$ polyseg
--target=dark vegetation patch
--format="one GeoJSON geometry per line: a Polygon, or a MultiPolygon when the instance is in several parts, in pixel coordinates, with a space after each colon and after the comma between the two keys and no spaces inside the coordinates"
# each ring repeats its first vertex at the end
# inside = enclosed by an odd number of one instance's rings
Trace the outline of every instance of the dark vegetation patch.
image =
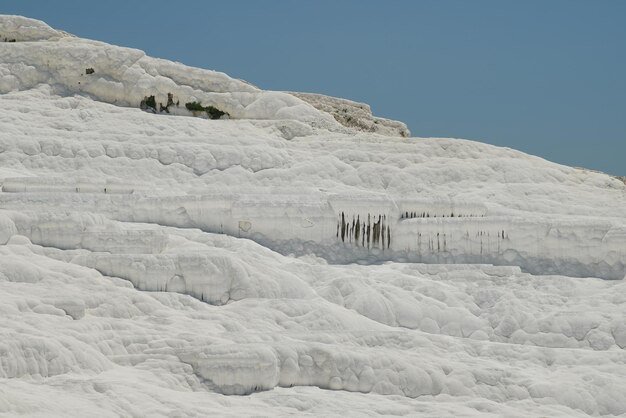
{"type": "Polygon", "coordinates": [[[220,110],[213,106],[204,106],[199,102],[193,102],[188,102],[184,105],[189,111],[196,112],[206,112],[210,119],[219,119],[223,116],[229,114],[220,110]]]}
{"type": "Polygon", "coordinates": [[[155,97],[156,96],[153,95],[149,96],[145,96],[143,100],[141,101],[140,106],[141,110],[151,111],[152,113],[156,113],[156,104],[155,97]]]}
{"type": "MultiPolygon", "coordinates": [[[[154,95],[146,96],[140,101],[140,109],[153,113],[161,113],[163,112],[170,113],[170,107],[173,106],[179,107],[180,103],[179,101],[174,102],[174,97],[172,93],[167,93],[167,102],[165,106],[160,101],[157,111],[157,103],[154,95]]],[[[229,116],[229,114],[213,106],[204,106],[199,102],[196,101],[192,102],[187,102],[185,105],[186,109],[197,115],[198,112],[203,112],[207,114],[210,119],[219,119],[225,115],[229,116]]],[[[87,74],[92,74],[87,72],[89,69],[86,70],[87,74]]]]}
{"type": "Polygon", "coordinates": [[[179,106],[179,102],[178,100],[175,104],[173,100],[173,96],[172,92],[167,94],[168,97],[167,102],[165,106],[164,107],[162,103],[159,103],[159,111],[162,112],[164,111],[169,114],[169,107],[174,105],[178,107],[179,106]]]}

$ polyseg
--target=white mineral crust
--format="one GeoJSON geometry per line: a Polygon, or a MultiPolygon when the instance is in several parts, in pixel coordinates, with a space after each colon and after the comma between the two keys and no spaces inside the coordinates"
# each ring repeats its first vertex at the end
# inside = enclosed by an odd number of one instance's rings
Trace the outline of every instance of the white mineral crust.
{"type": "Polygon", "coordinates": [[[512,150],[460,139],[408,138],[405,124],[374,118],[366,105],[322,96],[265,91],[221,73],[145,56],[144,52],[75,37],[35,20],[14,16],[0,16],[0,61],[0,416],[116,417],[293,416],[547,416],[626,415],[626,185],[618,179],[601,173],[559,165],[512,150]],[[184,107],[194,101],[229,114],[212,121],[207,113],[184,107]],[[154,95],[157,108],[140,110],[140,103],[154,95]]]}

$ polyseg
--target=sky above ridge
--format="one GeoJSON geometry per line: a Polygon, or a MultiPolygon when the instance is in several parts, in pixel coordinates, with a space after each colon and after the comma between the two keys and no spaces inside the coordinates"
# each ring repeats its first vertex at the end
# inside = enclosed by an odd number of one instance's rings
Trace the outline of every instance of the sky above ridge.
{"type": "Polygon", "coordinates": [[[325,0],[307,2],[284,0],[263,1],[181,2],[155,0],[147,2],[109,0],[105,2],[75,1],[23,0],[0,4],[0,14],[17,14],[43,20],[53,27],[83,37],[144,50],[147,54],[199,67],[217,70],[251,82],[264,89],[315,92],[369,103],[376,115],[406,122],[414,136],[466,138],[517,149],[563,164],[585,167],[626,176],[626,1],[530,0],[521,2],[490,0],[403,1],[325,0]]]}

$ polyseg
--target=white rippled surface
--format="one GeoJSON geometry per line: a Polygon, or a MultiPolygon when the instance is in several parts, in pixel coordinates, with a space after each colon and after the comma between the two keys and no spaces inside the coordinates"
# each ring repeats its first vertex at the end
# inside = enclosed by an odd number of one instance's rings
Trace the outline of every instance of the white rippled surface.
{"type": "Polygon", "coordinates": [[[30,19],[0,15],[0,34],[17,40],[0,46],[0,415],[13,416],[321,416],[575,416],[626,415],[626,226],[624,182],[607,175],[558,165],[515,151],[464,140],[400,138],[353,131],[336,123],[332,117],[285,93],[265,92],[226,75],[150,58],[138,51],[75,38],[30,19]],[[154,92],[219,106],[231,113],[231,120],[209,120],[186,113],[152,114],[137,109],[142,96],[154,92]],[[78,87],[86,66],[97,71],[78,87]]]}

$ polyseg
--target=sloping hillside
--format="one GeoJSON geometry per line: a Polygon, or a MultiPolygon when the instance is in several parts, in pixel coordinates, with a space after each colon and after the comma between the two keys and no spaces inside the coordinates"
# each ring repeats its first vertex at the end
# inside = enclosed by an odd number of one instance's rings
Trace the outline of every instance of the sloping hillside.
{"type": "Polygon", "coordinates": [[[34,416],[286,416],[291,415],[344,416],[400,415],[455,416],[573,416],[626,414],[626,211],[626,184],[605,174],[559,165],[512,150],[460,139],[404,138],[401,122],[380,122],[386,129],[366,128],[377,120],[356,103],[326,97],[265,91],[227,75],[146,56],[143,52],[74,37],[34,20],[13,16],[0,16],[0,67],[0,367],[0,414],[34,416]],[[364,119],[353,127],[335,112],[345,105],[364,119]]]}

